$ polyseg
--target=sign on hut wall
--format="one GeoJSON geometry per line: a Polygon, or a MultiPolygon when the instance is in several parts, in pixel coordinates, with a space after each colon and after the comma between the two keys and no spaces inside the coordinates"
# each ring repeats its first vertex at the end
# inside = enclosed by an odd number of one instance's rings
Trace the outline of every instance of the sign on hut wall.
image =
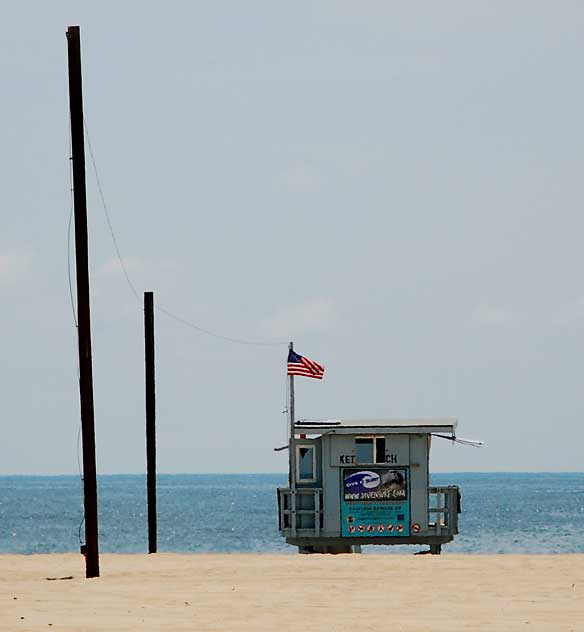
{"type": "Polygon", "coordinates": [[[341,470],[342,483],[341,498],[341,535],[353,537],[392,536],[410,536],[410,528],[409,467],[391,468],[375,468],[345,468],[341,470]]]}

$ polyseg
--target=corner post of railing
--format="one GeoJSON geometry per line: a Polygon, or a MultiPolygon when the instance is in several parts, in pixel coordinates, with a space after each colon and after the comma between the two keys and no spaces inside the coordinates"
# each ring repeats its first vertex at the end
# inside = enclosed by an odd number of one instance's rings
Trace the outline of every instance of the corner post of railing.
{"type": "Polygon", "coordinates": [[[451,507],[450,511],[452,526],[452,533],[457,535],[458,531],[458,499],[459,487],[453,487],[451,497],[451,501],[450,505],[451,507]]]}
{"type": "Polygon", "coordinates": [[[293,487],[290,491],[291,498],[290,509],[290,524],[292,532],[292,536],[294,537],[297,535],[296,512],[296,507],[297,505],[296,500],[296,496],[297,490],[293,487]]]}
{"type": "Polygon", "coordinates": [[[318,536],[320,535],[320,490],[316,489],[314,493],[314,525],[315,535],[318,536]]]}

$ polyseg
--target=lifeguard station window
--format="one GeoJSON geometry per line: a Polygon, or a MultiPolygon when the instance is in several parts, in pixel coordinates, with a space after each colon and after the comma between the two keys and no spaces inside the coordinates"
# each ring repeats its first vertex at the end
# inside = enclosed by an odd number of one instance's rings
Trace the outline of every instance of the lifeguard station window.
{"type": "Polygon", "coordinates": [[[297,474],[297,482],[315,482],[316,478],[315,455],[315,450],[314,446],[296,446],[297,474]]]}
{"type": "Polygon", "coordinates": [[[355,440],[355,455],[357,463],[362,464],[385,463],[385,454],[386,446],[385,437],[357,437],[355,440]]]}

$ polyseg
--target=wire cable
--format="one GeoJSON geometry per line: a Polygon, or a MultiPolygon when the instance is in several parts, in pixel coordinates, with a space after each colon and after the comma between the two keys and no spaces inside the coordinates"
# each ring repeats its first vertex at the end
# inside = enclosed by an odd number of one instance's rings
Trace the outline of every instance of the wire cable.
{"type": "Polygon", "coordinates": [[[88,145],[90,157],[97,184],[99,194],[109,230],[118,259],[127,282],[136,299],[140,302],[140,296],[135,286],[131,280],[120,250],[111,221],[111,220],[97,168],[89,133],[85,119],[84,117],[83,123],[88,145]]]}
{"type": "MultiPolygon", "coordinates": [[[[69,179],[70,201],[70,209],[67,232],[67,265],[69,292],[73,320],[77,331],[78,324],[73,291],[71,268],[71,231],[74,212],[74,190],[72,166],[72,140],[70,128],[69,129],[69,179]]],[[[81,485],[81,495],[84,496],[83,474],[80,455],[80,446],[82,427],[82,421],[80,417],[77,435],[76,450],[78,469],[81,485]]],[[[81,532],[85,519],[85,510],[84,503],[82,503],[82,515],[78,530],[79,545],[83,544],[81,532]]],[[[77,380],[79,384],[80,376],[79,362],[77,358],[76,369],[77,380]]]]}
{"type": "Polygon", "coordinates": [[[85,514],[83,511],[83,515],[80,524],[79,523],[78,536],[80,545],[82,545],[84,544],[82,538],[81,532],[83,525],[85,521],[85,514]]]}
{"type": "MultiPolygon", "coordinates": [[[[82,490],[82,498],[84,495],[84,480],[82,470],[80,455],[81,425],[81,422],[78,429],[77,442],[77,457],[78,467],[82,490]]],[[[85,520],[85,508],[83,502],[82,507],[82,517],[79,525],[78,532],[79,542],[81,546],[83,543],[81,534],[81,530],[85,520]]]]}
{"type": "Polygon", "coordinates": [[[75,305],[73,293],[71,273],[70,252],[70,239],[71,229],[73,214],[73,208],[71,208],[68,225],[67,246],[67,262],[68,274],[69,292],[72,311],[73,318],[74,322],[76,328],[78,328],[77,316],[76,315],[75,305]]]}
{"type": "MultiPolygon", "coordinates": [[[[96,180],[99,194],[109,230],[114,246],[115,251],[127,283],[137,301],[141,302],[140,295],[131,279],[123,258],[121,252],[115,233],[99,176],[86,120],[84,119],[84,128],[90,155],[92,166],[96,180]]],[[[196,323],[174,313],[162,307],[155,305],[155,309],[175,321],[198,332],[214,338],[237,344],[262,347],[271,347],[280,346],[289,342],[283,339],[269,340],[254,340],[234,337],[221,334],[203,327],[196,323]]]]}
{"type": "Polygon", "coordinates": [[[267,347],[280,346],[288,342],[283,340],[273,341],[266,341],[242,339],[226,336],[206,329],[188,320],[176,315],[162,307],[158,306],[154,306],[156,310],[164,314],[170,318],[178,322],[199,332],[210,336],[219,339],[238,344],[254,346],[262,346],[267,347]]]}
{"type": "Polygon", "coordinates": [[[74,323],[76,328],[78,327],[78,323],[76,314],[75,303],[73,293],[71,269],[71,232],[74,209],[74,192],[72,166],[72,145],[71,132],[69,132],[69,173],[70,205],[70,209],[67,233],[67,268],[70,300],[74,323]]]}

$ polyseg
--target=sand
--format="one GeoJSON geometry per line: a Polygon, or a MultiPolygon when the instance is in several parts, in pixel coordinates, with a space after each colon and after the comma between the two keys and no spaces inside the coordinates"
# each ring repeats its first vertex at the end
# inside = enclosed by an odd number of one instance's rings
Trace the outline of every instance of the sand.
{"type": "Polygon", "coordinates": [[[380,555],[188,555],[170,554],[146,555],[101,555],[101,578],[85,580],[84,558],[77,554],[24,556],[0,555],[0,630],[118,631],[282,631],[419,631],[498,630],[584,631],[584,555],[444,555],[440,556],[380,555]],[[73,575],[73,579],[46,579],[73,575]]]}

